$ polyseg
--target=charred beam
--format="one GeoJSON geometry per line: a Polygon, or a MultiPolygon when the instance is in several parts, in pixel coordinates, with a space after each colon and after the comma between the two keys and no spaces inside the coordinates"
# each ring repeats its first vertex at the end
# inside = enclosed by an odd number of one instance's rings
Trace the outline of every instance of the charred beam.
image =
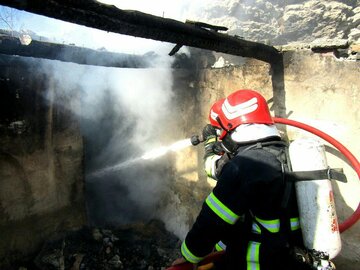
{"type": "Polygon", "coordinates": [[[85,48],[68,45],[51,43],[32,40],[29,45],[22,45],[18,38],[9,36],[0,36],[0,54],[15,55],[56,60],[81,64],[110,67],[133,68],[144,68],[149,67],[150,59],[147,57],[132,55],[115,53],[103,51],[99,51],[85,48]]]}
{"type": "Polygon", "coordinates": [[[213,25],[201,22],[194,21],[188,20],[186,20],[185,23],[189,24],[193,24],[195,26],[202,28],[208,29],[216,32],[219,31],[226,31],[229,29],[226,27],[213,25]]]}
{"type": "Polygon", "coordinates": [[[78,24],[111,32],[139,37],[189,46],[235,55],[253,58],[271,63],[278,60],[279,53],[274,47],[259,43],[248,41],[207,29],[198,25],[183,23],[175,20],[155,16],[136,11],[118,9],[115,6],[102,4],[91,0],[80,0],[76,1],[70,0],[0,0],[0,4],[38,14],[78,24]]]}
{"type": "Polygon", "coordinates": [[[169,56],[173,56],[176,52],[178,52],[183,45],[181,44],[176,44],[178,45],[174,45],[176,46],[170,51],[169,56]]]}

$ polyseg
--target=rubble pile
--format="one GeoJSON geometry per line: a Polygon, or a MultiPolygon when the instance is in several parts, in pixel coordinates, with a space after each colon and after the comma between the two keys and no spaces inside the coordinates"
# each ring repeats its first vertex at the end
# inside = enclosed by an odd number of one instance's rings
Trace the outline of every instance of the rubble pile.
{"type": "Polygon", "coordinates": [[[181,242],[176,236],[166,230],[163,223],[157,220],[152,220],[147,223],[138,223],[116,228],[106,229],[85,227],[77,231],[69,232],[62,238],[47,242],[36,257],[32,263],[34,266],[29,268],[23,267],[20,269],[53,270],[107,270],[118,269],[149,270],[164,269],[170,265],[173,260],[180,256],[179,249],[181,242]]]}

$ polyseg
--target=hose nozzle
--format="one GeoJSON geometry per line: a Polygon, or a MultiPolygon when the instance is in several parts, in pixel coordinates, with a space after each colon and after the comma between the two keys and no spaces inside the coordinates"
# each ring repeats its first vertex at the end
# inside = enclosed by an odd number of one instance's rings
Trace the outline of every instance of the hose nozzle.
{"type": "Polygon", "coordinates": [[[193,135],[190,139],[192,145],[196,146],[197,145],[205,141],[204,140],[204,139],[202,135],[193,135]]]}

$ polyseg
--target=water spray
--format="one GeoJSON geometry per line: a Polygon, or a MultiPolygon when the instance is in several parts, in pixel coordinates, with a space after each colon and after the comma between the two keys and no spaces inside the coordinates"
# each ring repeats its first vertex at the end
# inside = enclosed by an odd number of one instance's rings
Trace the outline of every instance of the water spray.
{"type": "Polygon", "coordinates": [[[176,152],[185,148],[192,145],[196,145],[204,141],[201,136],[195,135],[190,138],[180,140],[168,146],[162,146],[147,152],[139,157],[133,158],[124,162],[111,166],[103,168],[90,174],[89,173],[89,177],[100,177],[109,173],[112,172],[118,171],[124,168],[134,164],[143,160],[153,160],[159,157],[163,156],[169,152],[176,152]]]}

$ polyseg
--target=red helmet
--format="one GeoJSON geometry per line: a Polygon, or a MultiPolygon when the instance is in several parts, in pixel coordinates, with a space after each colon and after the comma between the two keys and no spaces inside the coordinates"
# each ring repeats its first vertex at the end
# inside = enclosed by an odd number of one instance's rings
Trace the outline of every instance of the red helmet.
{"type": "Polygon", "coordinates": [[[225,130],[221,136],[222,139],[225,136],[227,132],[232,130],[242,124],[258,123],[259,124],[275,124],[271,116],[267,103],[265,99],[262,95],[257,92],[253,90],[243,89],[232,93],[225,99],[222,105],[219,115],[220,124],[225,130]]]}
{"type": "Polygon", "coordinates": [[[221,129],[221,127],[217,119],[218,116],[221,111],[221,108],[223,103],[225,99],[226,98],[224,98],[215,102],[212,106],[209,113],[209,120],[211,125],[216,128],[221,129]]]}

